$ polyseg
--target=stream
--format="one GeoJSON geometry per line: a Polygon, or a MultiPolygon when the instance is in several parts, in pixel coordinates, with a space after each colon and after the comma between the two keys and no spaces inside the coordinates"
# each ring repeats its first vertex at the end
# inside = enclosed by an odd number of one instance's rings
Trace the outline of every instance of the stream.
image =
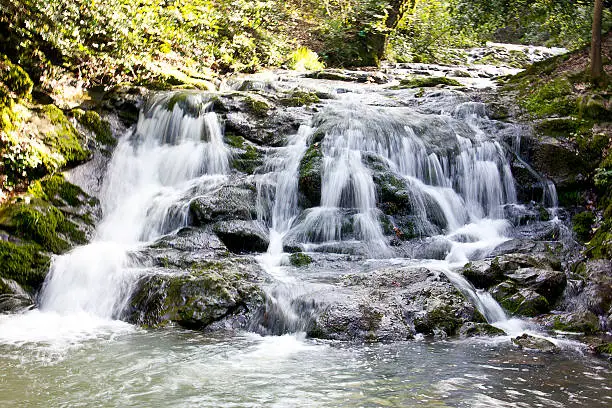
{"type": "MultiPolygon", "coordinates": [[[[294,108],[301,125],[281,143],[256,147],[264,152],[261,164],[249,175],[232,172],[233,147],[228,144],[225,125],[215,99],[243,90],[244,83],[230,84],[218,95],[207,93],[160,93],[149,98],[135,128],[120,138],[99,191],[103,216],[90,243],[54,259],[35,309],[12,315],[0,315],[0,405],[15,407],[89,407],[170,406],[185,407],[324,406],[525,407],[610,406],[612,402],[612,372],[610,365],[587,354],[583,345],[567,337],[547,335],[531,322],[508,316],[488,291],[477,290],[457,271],[467,262],[486,258],[497,247],[519,236],[507,213],[525,211],[518,199],[506,148],[500,140],[517,129],[488,118],[485,105],[466,97],[463,91],[429,90],[422,96],[415,90],[328,80],[305,79],[292,74],[279,74],[273,81],[257,75],[248,80],[288,90],[296,84],[329,96],[313,110],[294,108]],[[126,323],[126,310],[135,309],[133,295],[147,276],[184,276],[185,272],[157,261],[151,253],[165,250],[159,243],[192,230],[194,200],[213,200],[223,188],[229,188],[246,182],[255,198],[252,219],[224,220],[202,231],[223,238],[244,227],[248,237],[264,237],[268,249],[258,254],[235,250],[224,240],[216,257],[251,261],[259,277],[266,308],[237,326],[229,323],[214,332],[186,330],[173,325],[156,329],[126,323]],[[466,304],[507,335],[458,339],[434,330],[434,336],[423,336],[407,323],[400,340],[380,343],[340,341],[306,336],[322,313],[335,307],[362,310],[364,305],[351,303],[367,292],[351,289],[360,276],[396,268],[423,273],[439,287],[459,289],[466,304]],[[509,339],[523,333],[547,338],[560,349],[556,354],[517,349],[509,339]],[[290,255],[297,247],[312,259],[312,264],[300,268],[291,264],[290,255]],[[304,182],[304,169],[320,171],[319,189],[313,192],[304,182]]],[[[542,179],[552,220],[545,225],[557,222],[555,188],[542,179]]],[[[464,85],[484,88],[486,81],[470,78],[464,85]]],[[[198,247],[188,257],[208,259],[198,247]]],[[[254,238],[241,238],[240,245],[250,245],[254,238]]],[[[417,317],[425,311],[409,310],[417,317]]]]}

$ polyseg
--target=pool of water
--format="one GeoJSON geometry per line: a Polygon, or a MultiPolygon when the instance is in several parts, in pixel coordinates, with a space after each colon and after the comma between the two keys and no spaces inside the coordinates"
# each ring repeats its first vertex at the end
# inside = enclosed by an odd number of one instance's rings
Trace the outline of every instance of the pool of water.
{"type": "Polygon", "coordinates": [[[248,333],[213,335],[172,328],[147,331],[126,325],[122,330],[112,329],[93,338],[69,342],[42,341],[0,344],[0,406],[15,407],[275,407],[493,407],[605,407],[612,406],[612,369],[606,361],[599,360],[570,347],[554,355],[515,349],[507,338],[445,341],[419,341],[366,345],[309,340],[297,335],[263,337],[248,333]]]}

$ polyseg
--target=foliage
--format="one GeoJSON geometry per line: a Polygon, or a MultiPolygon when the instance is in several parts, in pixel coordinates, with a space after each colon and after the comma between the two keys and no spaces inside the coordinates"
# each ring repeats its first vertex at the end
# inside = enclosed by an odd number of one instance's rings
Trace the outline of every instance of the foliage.
{"type": "Polygon", "coordinates": [[[290,69],[300,71],[306,71],[311,70],[316,71],[324,69],[325,65],[319,61],[319,57],[318,54],[306,47],[300,47],[292,52],[289,57],[289,63],[288,65],[290,69]]]}

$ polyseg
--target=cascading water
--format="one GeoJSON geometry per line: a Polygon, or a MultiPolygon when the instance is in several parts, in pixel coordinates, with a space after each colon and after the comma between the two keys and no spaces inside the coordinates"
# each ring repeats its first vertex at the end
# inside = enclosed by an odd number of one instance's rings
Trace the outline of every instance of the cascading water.
{"type": "MultiPolygon", "coordinates": [[[[188,203],[194,195],[213,190],[224,180],[229,171],[229,151],[223,143],[221,126],[216,114],[210,110],[209,98],[204,94],[159,94],[140,115],[138,124],[132,135],[121,139],[108,168],[100,198],[104,216],[96,229],[91,243],[54,259],[39,299],[39,310],[33,320],[48,319],[53,315],[79,315],[77,320],[84,331],[89,329],[82,321],[89,319],[115,319],[119,317],[130,295],[132,285],[139,276],[138,264],[130,259],[130,251],[188,224],[188,203]]],[[[58,330],[68,329],[60,322],[58,330]]],[[[73,327],[65,334],[72,335],[73,327]]],[[[24,319],[32,318],[25,313],[24,319]]],[[[8,327],[0,333],[9,332],[8,327]]]]}

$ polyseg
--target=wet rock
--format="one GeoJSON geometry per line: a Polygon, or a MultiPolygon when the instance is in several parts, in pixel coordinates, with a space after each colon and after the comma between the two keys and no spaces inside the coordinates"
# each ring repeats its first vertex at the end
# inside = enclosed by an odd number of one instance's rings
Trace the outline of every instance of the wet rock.
{"type": "Polygon", "coordinates": [[[417,332],[429,335],[456,335],[463,324],[469,321],[483,319],[474,307],[452,284],[445,275],[423,268],[403,267],[401,268],[387,268],[365,274],[354,274],[343,277],[341,289],[326,294],[321,300],[323,311],[317,318],[308,335],[314,337],[342,340],[392,341],[412,338],[417,332]]]}
{"type": "Polygon", "coordinates": [[[249,221],[237,221],[220,221],[213,225],[213,231],[230,251],[237,253],[248,252],[265,252],[269,244],[269,239],[266,233],[263,229],[257,222],[249,221]]]}
{"type": "Polygon", "coordinates": [[[248,328],[256,312],[264,305],[264,294],[256,284],[259,271],[255,261],[239,260],[195,263],[189,271],[171,270],[164,273],[145,276],[138,282],[129,303],[130,307],[125,317],[129,322],[151,327],[162,326],[171,322],[193,329],[205,329],[214,324],[219,328],[248,328]]]}
{"type": "Polygon", "coordinates": [[[18,283],[13,280],[4,278],[0,276],[0,313],[15,312],[28,308],[34,305],[34,300],[32,296],[21,287],[18,283]]]}
{"type": "Polygon", "coordinates": [[[237,220],[252,220],[257,218],[256,203],[256,194],[254,186],[247,184],[240,184],[236,185],[227,185],[222,187],[214,193],[194,199],[190,205],[190,214],[194,225],[201,226],[214,222],[220,221],[237,220]]]}
{"type": "Polygon", "coordinates": [[[304,208],[308,208],[318,206],[321,200],[321,189],[322,183],[321,176],[323,161],[323,155],[320,147],[318,143],[313,143],[308,149],[304,155],[300,164],[298,186],[301,197],[300,203],[304,208]]]}
{"type": "Polygon", "coordinates": [[[486,323],[467,322],[461,326],[459,333],[460,337],[464,338],[478,336],[501,336],[506,335],[504,331],[486,323]]]}
{"type": "Polygon", "coordinates": [[[590,170],[591,165],[585,162],[583,156],[579,154],[573,146],[558,139],[542,136],[544,137],[536,137],[524,137],[521,142],[521,155],[533,167],[536,172],[553,181],[559,190],[571,189],[583,181],[590,170]]]}
{"type": "Polygon", "coordinates": [[[532,317],[548,312],[550,309],[550,305],[545,297],[530,289],[521,289],[512,295],[498,300],[503,308],[512,315],[518,315],[532,317]]]}
{"type": "Polygon", "coordinates": [[[543,326],[554,330],[573,333],[594,334],[600,331],[600,323],[598,317],[593,313],[589,311],[579,311],[581,312],[567,313],[559,313],[546,316],[542,319],[540,321],[543,326]]]}
{"type": "Polygon", "coordinates": [[[564,272],[544,269],[528,268],[520,268],[506,276],[521,287],[528,287],[532,289],[543,296],[552,303],[562,294],[566,284],[566,276],[564,272]]]}
{"type": "Polygon", "coordinates": [[[470,262],[464,266],[462,272],[465,278],[478,288],[488,288],[501,282],[505,279],[503,271],[500,267],[498,259],[492,260],[485,260],[470,262]]]}
{"type": "Polygon", "coordinates": [[[521,349],[536,350],[544,352],[558,352],[559,348],[553,343],[546,339],[537,337],[531,336],[527,334],[522,335],[512,339],[512,342],[516,345],[521,349]]]}

